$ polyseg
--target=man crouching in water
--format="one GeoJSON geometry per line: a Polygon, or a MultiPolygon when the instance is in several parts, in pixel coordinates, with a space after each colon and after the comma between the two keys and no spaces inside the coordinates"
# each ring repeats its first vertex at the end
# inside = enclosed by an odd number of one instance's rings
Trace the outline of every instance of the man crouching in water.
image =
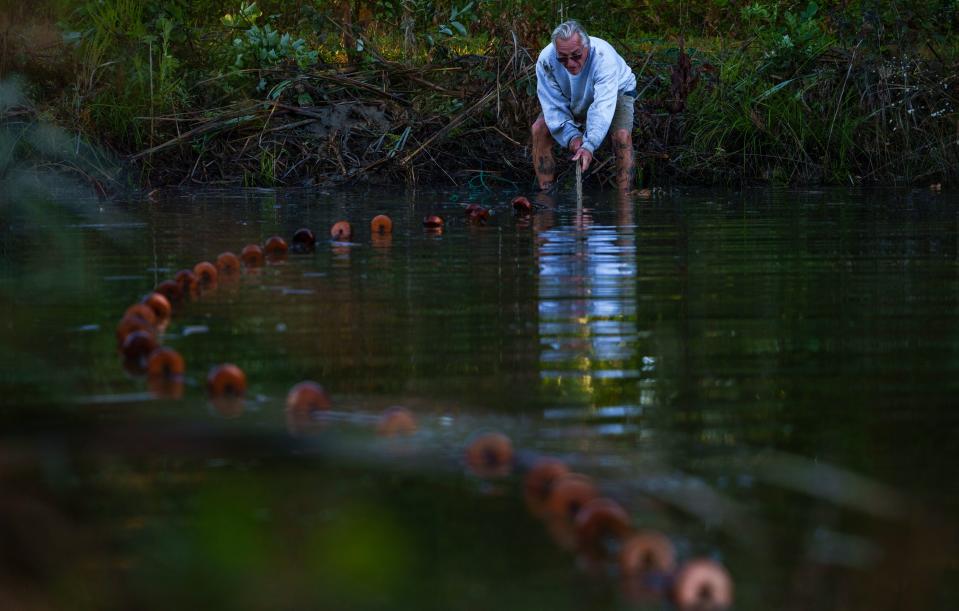
{"type": "Polygon", "coordinates": [[[573,152],[572,161],[582,164],[584,172],[589,167],[594,153],[610,131],[616,162],[618,189],[627,190],[631,187],[635,164],[632,143],[633,112],[636,95],[636,78],[624,59],[604,40],[588,36],[581,24],[572,19],[559,25],[552,33],[552,43],[542,50],[536,64],[537,92],[542,111],[531,128],[534,166],[539,188],[550,189],[555,181],[555,164],[552,152],[554,141],[573,152]]]}

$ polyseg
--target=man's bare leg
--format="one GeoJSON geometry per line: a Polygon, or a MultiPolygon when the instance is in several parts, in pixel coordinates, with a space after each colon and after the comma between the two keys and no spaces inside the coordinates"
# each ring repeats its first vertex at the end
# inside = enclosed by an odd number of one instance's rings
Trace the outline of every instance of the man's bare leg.
{"type": "Polygon", "coordinates": [[[617,129],[612,136],[612,143],[614,151],[616,163],[616,180],[618,189],[624,191],[631,189],[635,172],[635,160],[630,131],[625,129],[617,129]]]}
{"type": "Polygon", "coordinates": [[[555,181],[555,162],[552,152],[554,141],[545,122],[544,118],[540,116],[531,127],[533,164],[539,187],[544,190],[552,187],[555,181]]]}

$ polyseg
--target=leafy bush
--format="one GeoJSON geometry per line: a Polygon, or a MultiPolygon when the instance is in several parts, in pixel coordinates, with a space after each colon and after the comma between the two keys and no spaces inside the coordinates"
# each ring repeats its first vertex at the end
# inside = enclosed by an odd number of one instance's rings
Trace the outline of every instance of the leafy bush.
{"type": "MultiPolygon", "coordinates": [[[[221,22],[230,29],[242,31],[242,36],[235,37],[231,43],[234,56],[232,67],[236,75],[248,70],[260,71],[274,67],[282,63],[291,62],[302,68],[317,63],[318,51],[311,50],[304,39],[300,38],[295,39],[288,33],[277,32],[268,22],[261,27],[257,22],[262,15],[255,2],[241,4],[239,11],[235,15],[228,13],[222,17],[221,22]]],[[[267,87],[267,80],[261,76],[256,89],[261,92],[267,87]]]]}
{"type": "Polygon", "coordinates": [[[233,39],[233,46],[236,51],[235,67],[240,69],[247,68],[264,68],[274,66],[285,61],[292,61],[302,68],[317,62],[317,52],[309,49],[305,41],[301,38],[295,39],[288,33],[280,33],[272,29],[271,25],[267,24],[261,28],[255,24],[244,32],[244,37],[233,39]]]}
{"type": "Polygon", "coordinates": [[[835,42],[819,17],[819,5],[815,2],[809,2],[802,12],[785,11],[780,19],[778,4],[769,5],[765,3],[754,2],[741,9],[742,19],[749,35],[758,39],[764,62],[760,65],[760,71],[776,75],[783,78],[801,69],[835,42]]]}

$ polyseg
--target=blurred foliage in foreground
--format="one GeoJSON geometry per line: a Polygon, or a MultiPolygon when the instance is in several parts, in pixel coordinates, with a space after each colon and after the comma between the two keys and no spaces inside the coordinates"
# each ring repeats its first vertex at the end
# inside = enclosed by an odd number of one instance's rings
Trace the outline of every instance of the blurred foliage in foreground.
{"type": "Polygon", "coordinates": [[[587,1],[576,4],[503,0],[259,1],[42,0],[31,4],[0,0],[0,77],[16,73],[26,78],[32,116],[67,128],[125,155],[177,140],[174,149],[137,158],[143,183],[212,182],[277,185],[388,177],[453,179],[476,168],[515,180],[530,174],[525,131],[538,110],[532,80],[524,73],[556,23],[570,17],[580,18],[591,32],[612,42],[635,68],[644,95],[637,114],[636,139],[648,183],[672,174],[687,182],[866,183],[955,183],[959,157],[957,130],[959,1],[919,0],[907,4],[872,1],[587,1]],[[316,129],[317,115],[348,100],[384,112],[358,152],[346,129],[316,129]],[[277,102],[295,109],[304,125],[271,125],[277,102]],[[692,60],[680,101],[671,85],[685,49],[692,60]],[[496,103],[474,110],[445,132],[438,130],[487,93],[496,103]],[[287,140],[262,138],[276,128],[299,137],[290,160],[287,140]],[[249,129],[225,145],[217,135],[242,123],[249,129]],[[238,105],[253,101],[265,116],[237,111],[238,105]],[[206,121],[225,118],[212,134],[206,121]],[[390,149],[389,157],[363,154],[390,149]]]}

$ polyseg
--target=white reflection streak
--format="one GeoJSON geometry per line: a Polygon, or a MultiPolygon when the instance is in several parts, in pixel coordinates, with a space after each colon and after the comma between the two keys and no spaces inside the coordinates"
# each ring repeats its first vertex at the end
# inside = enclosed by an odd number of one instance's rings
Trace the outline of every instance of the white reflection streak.
{"type": "Polygon", "coordinates": [[[593,382],[597,380],[639,378],[643,373],[636,369],[625,369],[625,365],[635,363],[637,334],[635,277],[637,270],[635,237],[631,214],[633,201],[619,201],[621,218],[618,226],[591,225],[588,211],[578,216],[576,225],[550,228],[539,233],[539,315],[541,379],[557,384],[571,384],[595,405],[593,382]]]}

